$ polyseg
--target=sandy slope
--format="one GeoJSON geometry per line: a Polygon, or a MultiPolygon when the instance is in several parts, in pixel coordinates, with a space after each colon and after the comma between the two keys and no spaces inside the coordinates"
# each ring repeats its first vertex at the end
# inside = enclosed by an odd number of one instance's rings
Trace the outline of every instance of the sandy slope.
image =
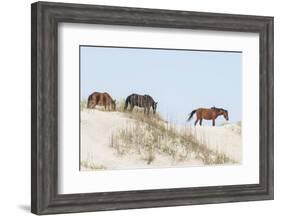
{"type": "MultiPolygon", "coordinates": [[[[135,121],[126,117],[121,112],[107,112],[96,110],[91,110],[83,109],[81,113],[81,161],[82,162],[92,165],[96,168],[117,169],[153,168],[157,167],[186,166],[202,165],[204,163],[195,159],[183,162],[173,161],[170,156],[160,155],[158,154],[153,162],[150,164],[142,160],[140,155],[134,154],[125,155],[120,157],[110,145],[110,140],[112,133],[116,133],[120,129],[135,121]]],[[[224,153],[229,157],[238,162],[240,161],[241,155],[241,135],[226,127],[209,127],[191,127],[192,132],[198,139],[206,142],[208,147],[213,150],[224,153]]],[[[85,167],[85,164],[82,163],[81,170],[90,170],[94,168],[85,167]]]]}
{"type": "MultiPolygon", "coordinates": [[[[121,113],[117,112],[105,112],[97,110],[85,110],[81,112],[81,162],[85,161],[98,167],[100,166],[104,166],[109,169],[128,168],[142,168],[147,164],[140,160],[138,156],[129,155],[120,157],[115,153],[114,149],[110,147],[110,138],[113,132],[114,133],[119,129],[124,127],[132,121],[131,119],[124,117],[121,113]]],[[[82,166],[82,170],[86,170],[86,168],[82,166]]]]}
{"type": "Polygon", "coordinates": [[[237,162],[241,162],[242,155],[241,136],[237,125],[233,124],[226,124],[228,125],[214,127],[210,126],[201,126],[191,127],[193,135],[199,140],[202,141],[205,146],[214,151],[225,154],[228,157],[237,162]]]}

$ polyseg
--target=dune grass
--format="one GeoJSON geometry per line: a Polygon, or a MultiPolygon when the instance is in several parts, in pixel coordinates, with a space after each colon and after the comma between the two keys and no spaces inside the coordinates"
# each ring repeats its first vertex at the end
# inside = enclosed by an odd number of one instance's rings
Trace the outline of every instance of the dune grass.
{"type": "Polygon", "coordinates": [[[170,157],[175,161],[183,161],[195,159],[202,161],[204,165],[218,164],[233,163],[233,161],[223,154],[214,151],[207,148],[206,143],[207,142],[205,138],[196,139],[192,134],[190,127],[180,131],[174,126],[163,120],[159,114],[154,115],[150,114],[149,116],[143,114],[143,110],[135,110],[132,112],[126,112],[120,109],[125,115],[134,121],[128,123],[125,128],[120,129],[111,135],[110,142],[110,146],[115,149],[116,153],[121,156],[135,153],[140,155],[144,161],[148,164],[152,163],[157,157],[157,155],[164,155],[170,157]]]}

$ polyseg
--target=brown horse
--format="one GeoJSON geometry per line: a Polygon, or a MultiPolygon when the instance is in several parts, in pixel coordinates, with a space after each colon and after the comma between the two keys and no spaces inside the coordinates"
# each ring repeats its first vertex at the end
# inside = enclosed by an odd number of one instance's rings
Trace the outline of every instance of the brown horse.
{"type": "Polygon", "coordinates": [[[215,120],[218,116],[223,115],[224,117],[227,121],[229,120],[228,115],[228,111],[222,108],[211,107],[210,109],[208,108],[202,108],[196,109],[191,112],[189,117],[187,121],[190,121],[193,115],[196,113],[197,118],[195,122],[195,127],[198,122],[199,121],[200,121],[199,124],[202,125],[202,121],[203,119],[208,120],[212,120],[212,125],[215,126],[215,120]]]}
{"type": "Polygon", "coordinates": [[[97,106],[95,105],[104,106],[104,107],[106,111],[108,107],[108,110],[115,110],[116,108],[116,100],[113,100],[111,96],[107,93],[106,92],[102,93],[98,92],[94,92],[90,95],[89,95],[87,104],[87,108],[91,108],[93,109],[97,106]]]}

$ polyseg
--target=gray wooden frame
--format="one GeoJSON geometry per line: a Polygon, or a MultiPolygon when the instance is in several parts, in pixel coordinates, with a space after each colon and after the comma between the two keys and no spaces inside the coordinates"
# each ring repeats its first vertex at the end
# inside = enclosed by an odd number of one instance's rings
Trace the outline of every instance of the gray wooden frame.
{"type": "Polygon", "coordinates": [[[31,68],[32,74],[32,96],[31,111],[32,132],[31,153],[32,158],[31,169],[31,212],[39,214],[63,213],[121,209],[169,206],[258,200],[266,200],[273,199],[273,174],[274,170],[273,131],[274,123],[273,104],[273,17],[222,14],[164,10],[118,7],[58,3],[38,2],[32,4],[31,9],[32,38],[31,36],[32,58],[31,68]],[[58,90],[57,35],[58,25],[63,22],[120,25],[171,28],[247,32],[259,33],[259,39],[260,50],[260,162],[259,166],[260,172],[259,184],[252,184],[225,186],[166,189],[97,193],[75,194],[58,194],[58,154],[58,90]]]}

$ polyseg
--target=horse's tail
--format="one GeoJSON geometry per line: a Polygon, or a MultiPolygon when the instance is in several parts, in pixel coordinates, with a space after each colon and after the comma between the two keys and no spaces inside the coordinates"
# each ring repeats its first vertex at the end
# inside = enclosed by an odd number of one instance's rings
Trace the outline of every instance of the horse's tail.
{"type": "Polygon", "coordinates": [[[194,114],[195,112],[196,114],[197,109],[196,109],[192,111],[189,116],[187,120],[188,121],[190,121],[194,114]]]}
{"type": "Polygon", "coordinates": [[[124,111],[127,109],[129,101],[130,96],[129,95],[126,99],[124,109],[124,111]]]}
{"type": "Polygon", "coordinates": [[[89,95],[87,102],[87,108],[90,108],[90,103],[92,95],[93,94],[89,95]]]}

